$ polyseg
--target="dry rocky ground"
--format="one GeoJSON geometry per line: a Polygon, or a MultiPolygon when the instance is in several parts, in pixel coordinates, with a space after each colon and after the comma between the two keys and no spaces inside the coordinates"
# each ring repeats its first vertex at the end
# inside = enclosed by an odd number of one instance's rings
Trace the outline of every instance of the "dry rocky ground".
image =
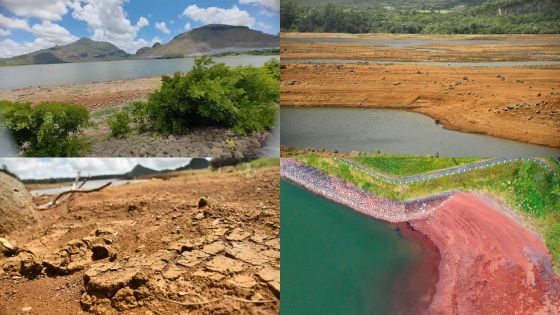
{"type": "MultiPolygon", "coordinates": [[[[205,172],[180,173],[165,179],[154,179],[141,183],[109,188],[101,191],[83,195],[76,195],[61,205],[38,213],[40,222],[17,230],[6,235],[19,249],[16,256],[0,259],[0,314],[78,314],[90,312],[101,314],[279,314],[280,276],[280,252],[279,171],[277,167],[244,171],[228,170],[205,172]]],[[[41,196],[34,199],[35,204],[42,204],[53,197],[41,196]]]]}
{"type": "Polygon", "coordinates": [[[195,129],[184,135],[164,137],[151,133],[134,134],[123,138],[110,138],[111,130],[106,122],[112,114],[130,102],[145,99],[161,86],[161,76],[135,79],[81,84],[71,84],[45,87],[37,86],[5,91],[0,91],[0,100],[21,101],[29,101],[36,104],[46,101],[55,101],[83,104],[90,112],[91,126],[84,132],[92,144],[92,148],[88,155],[94,157],[113,157],[117,156],[136,157],[234,157],[239,158],[261,156],[263,147],[270,132],[256,132],[246,135],[236,135],[231,129],[212,127],[195,129]],[[227,143],[235,143],[234,147],[227,143]]]}

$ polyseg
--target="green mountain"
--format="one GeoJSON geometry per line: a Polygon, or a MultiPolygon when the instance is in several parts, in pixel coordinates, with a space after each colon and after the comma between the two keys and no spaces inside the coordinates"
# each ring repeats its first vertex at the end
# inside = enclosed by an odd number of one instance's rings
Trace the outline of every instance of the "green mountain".
{"type": "Polygon", "coordinates": [[[168,44],[161,44],[157,43],[150,48],[146,47],[139,49],[136,54],[136,58],[144,59],[149,58],[176,58],[203,55],[217,55],[227,53],[243,52],[267,49],[279,48],[279,37],[254,30],[244,26],[236,26],[216,24],[212,24],[191,30],[175,37],[168,44]]]}
{"type": "Polygon", "coordinates": [[[88,38],[83,38],[72,43],[61,46],[56,46],[27,54],[0,61],[0,65],[15,65],[38,64],[68,63],[75,62],[100,61],[119,60],[129,58],[128,54],[111,43],[95,41],[88,38]]]}
{"type": "Polygon", "coordinates": [[[382,8],[405,9],[414,9],[423,10],[430,9],[441,10],[455,8],[475,6],[484,2],[486,0],[333,0],[329,1],[325,0],[300,0],[299,3],[306,6],[314,7],[329,3],[341,6],[353,8],[382,8]]]}

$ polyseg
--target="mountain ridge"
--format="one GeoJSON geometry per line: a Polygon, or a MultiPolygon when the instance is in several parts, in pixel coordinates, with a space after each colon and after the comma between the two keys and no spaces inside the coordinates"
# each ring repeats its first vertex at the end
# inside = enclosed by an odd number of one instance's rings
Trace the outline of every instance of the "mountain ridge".
{"type": "Polygon", "coordinates": [[[267,34],[250,28],[246,26],[236,26],[221,24],[209,24],[177,35],[169,42],[164,44],[157,42],[150,47],[144,47],[137,50],[135,54],[129,54],[108,42],[96,41],[89,38],[81,38],[67,45],[60,45],[9,58],[0,59],[0,66],[11,66],[35,64],[47,64],[121,60],[134,59],[160,59],[190,57],[202,55],[218,55],[226,53],[238,53],[279,48],[279,36],[267,34]]]}

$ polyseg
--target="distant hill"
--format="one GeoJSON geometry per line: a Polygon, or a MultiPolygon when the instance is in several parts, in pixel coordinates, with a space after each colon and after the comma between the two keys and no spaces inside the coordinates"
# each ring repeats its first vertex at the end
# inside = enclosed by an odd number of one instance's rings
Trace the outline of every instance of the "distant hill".
{"type": "MultiPolygon", "coordinates": [[[[203,158],[193,158],[188,164],[175,169],[155,170],[151,169],[139,164],[135,166],[132,170],[122,174],[114,174],[91,176],[89,180],[99,180],[116,178],[121,179],[131,179],[139,177],[154,175],[177,171],[207,169],[210,164],[208,160],[203,158]]],[[[51,178],[47,179],[30,179],[22,180],[25,184],[46,183],[62,183],[73,182],[76,178],[51,178]]],[[[1,168],[0,172],[6,173],[7,168],[1,168]]]]}
{"type": "Polygon", "coordinates": [[[236,26],[217,24],[211,24],[199,28],[193,29],[174,38],[167,44],[161,44],[157,43],[151,47],[145,47],[138,50],[136,54],[136,58],[144,59],[149,58],[174,58],[195,56],[202,55],[215,55],[234,52],[242,52],[259,50],[277,48],[279,47],[279,37],[251,29],[245,26],[236,26]]]}
{"type": "Polygon", "coordinates": [[[129,54],[110,43],[106,42],[95,41],[88,38],[83,38],[72,43],[61,46],[56,46],[27,54],[0,61],[0,65],[15,65],[38,64],[70,63],[75,62],[100,61],[119,60],[129,58],[129,54]]]}
{"type": "Polygon", "coordinates": [[[132,178],[142,176],[150,175],[160,172],[143,166],[139,164],[138,164],[130,171],[124,174],[125,177],[132,178]]]}

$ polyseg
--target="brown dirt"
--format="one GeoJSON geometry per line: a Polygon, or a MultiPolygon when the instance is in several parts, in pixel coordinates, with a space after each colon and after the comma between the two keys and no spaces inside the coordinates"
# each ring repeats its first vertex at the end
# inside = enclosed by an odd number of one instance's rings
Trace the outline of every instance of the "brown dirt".
{"type": "Polygon", "coordinates": [[[45,101],[51,101],[54,99],[61,102],[71,102],[80,104],[86,106],[90,111],[101,108],[127,103],[135,100],[144,99],[151,93],[161,87],[161,77],[149,77],[136,79],[80,84],[72,84],[48,87],[35,86],[5,91],[0,91],[0,99],[14,101],[30,101],[35,104],[45,101]]]}
{"type": "MultiPolygon", "coordinates": [[[[248,171],[197,172],[105,189],[99,192],[72,197],[69,201],[53,209],[40,212],[40,223],[12,233],[8,237],[22,249],[16,257],[0,258],[0,314],[19,314],[27,310],[29,314],[78,314],[88,312],[100,314],[279,314],[279,271],[280,267],[279,222],[279,170],[275,167],[248,171]],[[167,300],[185,303],[198,303],[216,299],[220,301],[198,306],[182,306],[167,300]],[[249,300],[274,300],[268,303],[250,303],[237,301],[227,296],[249,300]],[[208,205],[198,208],[200,196],[207,196],[208,205]]],[[[43,204],[50,197],[37,197],[34,203],[43,204]]]]}
{"type": "Polygon", "coordinates": [[[285,33],[281,45],[281,55],[283,59],[315,59],[328,58],[362,60],[423,61],[515,61],[560,60],[560,35],[519,35],[489,36],[479,35],[475,36],[439,35],[418,35],[368,34],[364,35],[307,33],[285,33]],[[377,39],[390,39],[394,40],[405,39],[436,40],[492,40],[523,41],[523,45],[495,44],[480,44],[476,42],[463,45],[435,44],[415,47],[399,48],[394,48],[377,44],[355,43],[335,43],[290,41],[290,38],[311,38],[377,39]]]}
{"type": "Polygon", "coordinates": [[[408,65],[385,65],[287,64],[281,71],[281,106],[338,106],[404,109],[428,115],[448,129],[483,134],[531,143],[556,147],[560,147],[560,68],[481,68],[408,65]]]}
{"type": "Polygon", "coordinates": [[[560,310],[560,279],[554,272],[551,266],[551,257],[543,241],[535,234],[522,226],[500,209],[504,205],[500,205],[487,196],[477,193],[460,193],[449,198],[447,202],[427,219],[412,221],[413,227],[428,236],[438,247],[441,255],[441,261],[439,267],[439,277],[434,298],[428,310],[429,314],[557,314],[560,310]]]}

